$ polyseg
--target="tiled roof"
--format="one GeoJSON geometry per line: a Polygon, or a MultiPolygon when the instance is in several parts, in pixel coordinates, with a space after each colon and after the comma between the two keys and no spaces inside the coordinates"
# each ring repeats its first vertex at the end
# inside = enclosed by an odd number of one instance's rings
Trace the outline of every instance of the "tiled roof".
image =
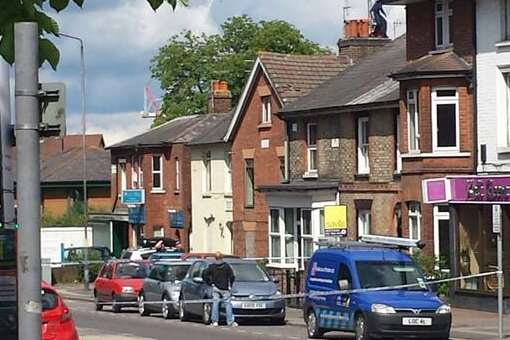
{"type": "Polygon", "coordinates": [[[280,97],[284,103],[291,102],[307,94],[316,87],[345,69],[350,65],[350,60],[346,56],[326,55],[294,55],[265,52],[259,52],[259,58],[270,77],[280,97]]]}
{"type": "Polygon", "coordinates": [[[448,52],[438,53],[431,53],[420,58],[415,61],[408,63],[406,66],[392,74],[393,78],[397,78],[405,76],[420,75],[446,74],[459,73],[470,73],[472,70],[472,66],[454,52],[449,50],[448,52]]]}
{"type": "MultiPolygon", "coordinates": [[[[83,153],[81,147],[75,147],[66,151],[56,154],[50,156],[41,160],[40,166],[41,183],[63,182],[75,182],[83,180],[83,153]]],[[[87,162],[87,181],[111,182],[111,172],[110,152],[104,149],[93,146],[88,146],[86,154],[87,162]]]]}
{"type": "Polygon", "coordinates": [[[363,59],[357,64],[325,82],[307,95],[284,107],[283,112],[286,117],[298,112],[340,108],[397,101],[399,97],[399,83],[388,77],[390,73],[400,69],[406,65],[406,41],[405,36],[401,36],[363,59]]]}
{"type": "Polygon", "coordinates": [[[156,146],[166,144],[201,144],[222,142],[231,119],[232,115],[229,113],[222,113],[218,114],[200,114],[178,117],[146,132],[126,140],[110,146],[109,149],[127,148],[139,146],[156,146]]]}

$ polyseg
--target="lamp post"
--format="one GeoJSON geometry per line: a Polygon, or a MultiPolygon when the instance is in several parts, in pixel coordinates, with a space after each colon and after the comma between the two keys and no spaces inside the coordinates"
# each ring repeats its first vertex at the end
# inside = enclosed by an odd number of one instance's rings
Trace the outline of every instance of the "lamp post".
{"type": "MultiPolygon", "coordinates": [[[[59,36],[71,39],[78,41],[80,45],[81,71],[81,98],[82,120],[82,141],[83,163],[83,185],[84,215],[85,219],[84,228],[86,246],[88,246],[88,206],[87,183],[87,168],[86,145],[86,117],[85,82],[86,74],[84,52],[84,43],[81,38],[65,33],[59,33],[59,36]]],[[[89,290],[89,276],[88,253],[86,250],[84,253],[84,286],[86,290],[89,290]]]]}

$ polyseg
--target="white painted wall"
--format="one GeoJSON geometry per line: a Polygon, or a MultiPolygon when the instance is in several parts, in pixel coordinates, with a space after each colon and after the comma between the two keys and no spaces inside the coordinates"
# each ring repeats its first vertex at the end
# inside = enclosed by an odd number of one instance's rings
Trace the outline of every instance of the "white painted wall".
{"type": "Polygon", "coordinates": [[[61,244],[63,244],[64,248],[69,247],[78,247],[87,245],[92,246],[93,235],[92,228],[88,227],[88,244],[86,241],[84,228],[76,227],[48,227],[46,228],[41,228],[41,258],[50,259],[52,263],[61,262],[61,244]]]}
{"type": "Polygon", "coordinates": [[[503,38],[502,1],[498,0],[477,0],[477,90],[477,119],[478,147],[483,144],[487,145],[487,164],[482,166],[479,151],[478,162],[478,172],[510,172],[510,146],[507,142],[507,129],[510,125],[507,120],[506,112],[507,108],[507,88],[504,78],[503,73],[510,70],[510,43],[502,43],[503,38]]]}
{"type": "Polygon", "coordinates": [[[191,183],[192,191],[192,232],[190,236],[190,247],[193,252],[211,252],[220,251],[226,254],[232,254],[232,235],[227,225],[233,218],[231,209],[227,209],[227,204],[232,208],[231,178],[228,172],[228,155],[230,151],[230,144],[222,143],[207,145],[190,147],[191,151],[191,165],[192,179],[191,183]],[[211,152],[212,182],[212,192],[205,192],[205,173],[204,158],[207,152],[211,152]],[[205,218],[210,218],[211,216],[215,219],[209,224],[206,223],[205,218]]]}

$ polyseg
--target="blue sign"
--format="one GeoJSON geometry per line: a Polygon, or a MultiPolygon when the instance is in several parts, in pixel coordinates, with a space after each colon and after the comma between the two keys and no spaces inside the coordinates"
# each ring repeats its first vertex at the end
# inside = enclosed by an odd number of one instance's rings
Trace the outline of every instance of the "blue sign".
{"type": "Polygon", "coordinates": [[[140,205],[145,203],[145,193],[144,189],[132,189],[128,190],[124,190],[122,191],[121,200],[122,204],[129,205],[140,205]]]}
{"type": "Polygon", "coordinates": [[[181,210],[177,211],[175,211],[169,212],[170,222],[170,227],[176,229],[183,229],[184,227],[184,212],[181,210]]]}
{"type": "Polygon", "coordinates": [[[145,217],[144,206],[141,205],[133,208],[128,208],[128,223],[133,224],[145,224],[145,217]]]}

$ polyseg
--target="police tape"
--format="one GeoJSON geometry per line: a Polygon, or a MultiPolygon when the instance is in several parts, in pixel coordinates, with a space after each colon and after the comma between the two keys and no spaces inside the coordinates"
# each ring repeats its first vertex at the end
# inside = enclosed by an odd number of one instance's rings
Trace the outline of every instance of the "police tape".
{"type": "Polygon", "coordinates": [[[504,273],[501,271],[494,271],[488,272],[430,281],[421,280],[416,283],[390,286],[342,290],[315,291],[311,291],[307,293],[283,294],[279,294],[248,297],[236,297],[234,292],[228,294],[228,298],[212,298],[188,300],[181,300],[177,301],[173,300],[159,301],[145,301],[140,299],[130,302],[115,301],[109,302],[99,302],[96,298],[95,303],[99,305],[133,306],[134,304],[155,305],[205,304],[206,303],[223,302],[227,300],[244,303],[249,302],[254,302],[280,300],[302,298],[316,298],[339,295],[345,295],[361,293],[406,289],[418,287],[424,289],[428,286],[457,281],[490,276],[504,273]]]}

